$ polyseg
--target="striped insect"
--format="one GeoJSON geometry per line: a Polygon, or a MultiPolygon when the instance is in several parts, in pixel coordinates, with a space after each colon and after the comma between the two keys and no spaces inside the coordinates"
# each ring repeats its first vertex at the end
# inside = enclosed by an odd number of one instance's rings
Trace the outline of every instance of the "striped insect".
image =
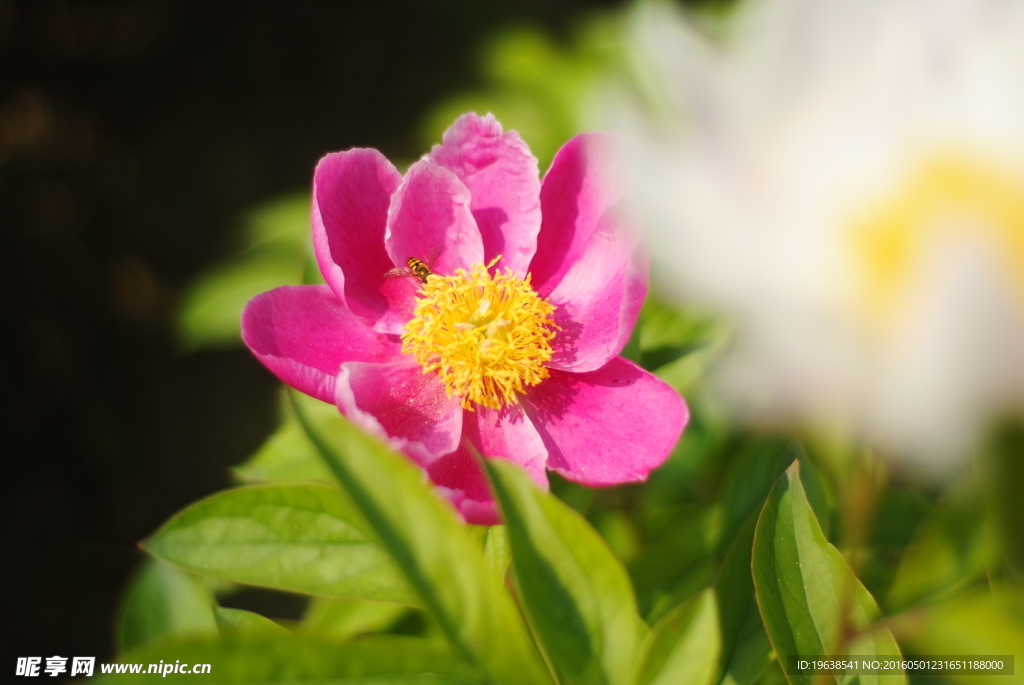
{"type": "Polygon", "coordinates": [[[428,278],[432,273],[431,269],[434,262],[441,252],[440,248],[431,251],[427,258],[422,260],[416,257],[409,257],[406,262],[407,267],[401,267],[390,270],[384,274],[385,278],[415,277],[425,284],[428,278]]]}

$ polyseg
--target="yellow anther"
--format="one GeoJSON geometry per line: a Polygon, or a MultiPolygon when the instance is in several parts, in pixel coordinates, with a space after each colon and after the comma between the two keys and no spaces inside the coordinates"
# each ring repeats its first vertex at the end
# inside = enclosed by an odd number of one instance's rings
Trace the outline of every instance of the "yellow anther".
{"type": "Polygon", "coordinates": [[[548,376],[546,365],[553,353],[550,343],[558,328],[551,317],[555,307],[533,290],[529,275],[522,280],[507,270],[491,276],[489,270],[501,257],[486,265],[476,264],[469,273],[460,268],[453,276],[432,275],[422,287],[414,318],[409,321],[403,334],[403,352],[413,355],[427,373],[437,373],[444,384],[449,397],[459,397],[464,408],[471,410],[477,405],[498,409],[517,400],[517,395],[548,376]]]}

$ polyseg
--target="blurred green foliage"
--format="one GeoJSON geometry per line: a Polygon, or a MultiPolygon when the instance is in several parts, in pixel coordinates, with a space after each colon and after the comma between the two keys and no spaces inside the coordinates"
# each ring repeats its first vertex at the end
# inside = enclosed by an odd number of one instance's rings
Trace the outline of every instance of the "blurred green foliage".
{"type": "Polygon", "coordinates": [[[153,559],[146,562],[127,589],[120,615],[118,635],[119,650],[130,650],[170,634],[189,633],[215,633],[217,624],[212,610],[214,602],[213,597],[200,581],[174,566],[153,559]]]}
{"type": "Polygon", "coordinates": [[[471,111],[494,114],[506,130],[516,130],[538,159],[542,170],[546,169],[558,148],[576,134],[593,128],[594,120],[589,114],[595,88],[610,70],[622,68],[625,63],[623,43],[623,18],[617,14],[592,18],[582,24],[564,46],[532,27],[519,27],[500,34],[484,49],[478,63],[483,84],[481,88],[453,95],[440,102],[426,118],[422,127],[421,140],[426,148],[439,142],[443,133],[459,115],[471,111]]]}
{"type": "Polygon", "coordinates": [[[994,511],[994,526],[1006,553],[1007,559],[1019,578],[1024,577],[1024,499],[1021,495],[1020,484],[1024,482],[1024,420],[1011,418],[995,428],[988,449],[990,477],[987,483],[993,492],[991,504],[994,511]]]}
{"type": "Polygon", "coordinates": [[[231,347],[240,344],[240,317],[245,304],[256,295],[279,286],[321,282],[311,252],[310,200],[306,193],[280,197],[260,206],[246,215],[243,221],[242,248],[238,254],[207,270],[191,283],[184,294],[178,312],[178,339],[185,350],[231,347]]]}

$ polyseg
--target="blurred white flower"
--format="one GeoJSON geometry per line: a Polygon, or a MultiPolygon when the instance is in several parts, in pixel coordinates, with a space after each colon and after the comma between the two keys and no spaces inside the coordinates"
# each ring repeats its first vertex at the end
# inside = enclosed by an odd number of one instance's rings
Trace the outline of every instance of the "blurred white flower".
{"type": "Polygon", "coordinates": [[[769,0],[746,4],[710,37],[704,28],[665,5],[644,5],[635,17],[632,42],[642,96],[613,108],[642,225],[648,228],[663,291],[683,301],[711,304],[735,318],[739,336],[721,377],[726,395],[742,411],[788,419],[841,419],[877,445],[940,470],[953,467],[965,457],[993,414],[1024,402],[1024,0],[769,0]]]}

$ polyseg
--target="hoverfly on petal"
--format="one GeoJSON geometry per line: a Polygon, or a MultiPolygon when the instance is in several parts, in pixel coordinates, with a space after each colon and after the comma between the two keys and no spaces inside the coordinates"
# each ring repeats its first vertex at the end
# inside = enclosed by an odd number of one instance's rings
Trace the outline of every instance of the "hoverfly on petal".
{"type": "Polygon", "coordinates": [[[429,276],[433,273],[431,269],[433,264],[442,251],[440,247],[431,250],[425,259],[420,259],[416,257],[409,257],[406,261],[407,267],[400,267],[390,270],[384,274],[384,278],[392,278],[415,277],[425,284],[429,276]]]}

